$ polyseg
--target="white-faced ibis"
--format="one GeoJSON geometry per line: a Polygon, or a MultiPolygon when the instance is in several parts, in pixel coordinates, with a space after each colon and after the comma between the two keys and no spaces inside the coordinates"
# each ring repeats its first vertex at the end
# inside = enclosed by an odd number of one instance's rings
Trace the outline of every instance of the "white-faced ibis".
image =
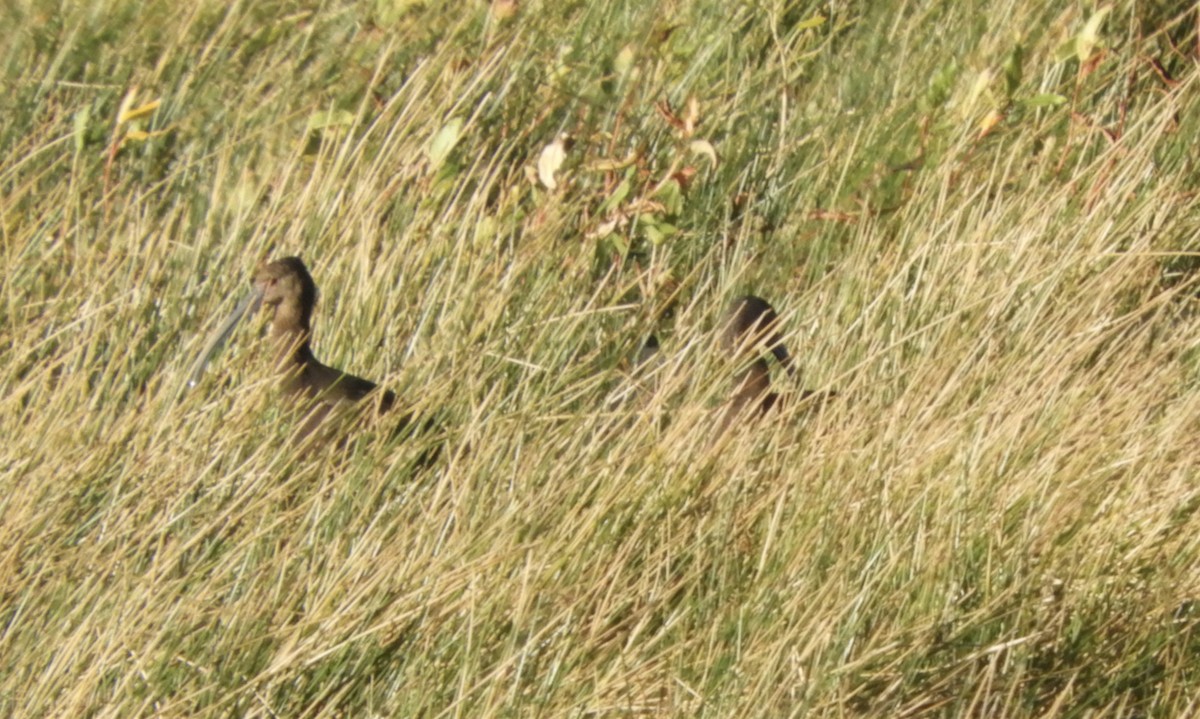
{"type": "MultiPolygon", "coordinates": [[[[781,394],[771,391],[770,368],[762,351],[770,351],[791,376],[796,376],[792,358],[783,342],[778,315],[770,303],[758,296],[747,295],[734,299],[723,316],[721,327],[721,344],[723,349],[740,368],[735,377],[733,393],[721,414],[714,433],[714,440],[722,435],[736,422],[748,422],[764,415],[781,403],[781,394]]],[[[799,398],[803,401],[815,398],[818,402],[826,400],[837,393],[803,390],[799,398]]]]}
{"type": "Polygon", "coordinates": [[[735,376],[732,396],[720,414],[713,436],[714,440],[725,434],[733,423],[754,420],[770,411],[779,401],[779,395],[771,391],[770,369],[766,359],[758,354],[765,350],[771,352],[789,372],[793,373],[792,359],[783,343],[777,313],[768,301],[758,296],[748,295],[733,299],[722,318],[720,328],[720,345],[731,360],[741,366],[735,376]]]}
{"type": "MultiPolygon", "coordinates": [[[[224,342],[242,317],[262,306],[270,316],[270,360],[274,371],[279,375],[283,392],[290,397],[308,403],[304,408],[307,418],[296,436],[301,439],[312,432],[336,405],[357,403],[363,400],[373,401],[379,411],[386,411],[395,404],[396,396],[390,390],[377,391],[376,383],[328,366],[317,360],[312,349],[312,317],[317,297],[316,285],[302,260],[297,257],[286,257],[259,265],[253,280],[253,290],[223,325],[216,330],[196,363],[190,383],[194,387],[211,357],[224,342]]],[[[402,427],[407,426],[411,418],[405,417],[400,420],[402,427]]]]}
{"type": "MultiPolygon", "coordinates": [[[[791,375],[795,372],[792,358],[783,342],[778,315],[770,303],[758,296],[748,295],[735,298],[723,315],[719,325],[719,348],[736,367],[732,394],[718,417],[712,439],[720,438],[735,422],[744,423],[752,421],[765,414],[780,401],[780,395],[771,391],[770,367],[764,353],[770,352],[791,375]]],[[[635,375],[661,362],[660,344],[656,336],[650,335],[634,357],[633,367],[635,375]]]]}
{"type": "MultiPolygon", "coordinates": [[[[270,315],[270,337],[275,368],[281,374],[284,393],[319,400],[328,405],[357,402],[366,398],[377,389],[376,383],[325,365],[316,359],[311,348],[311,320],[317,297],[316,285],[301,259],[297,257],[287,257],[262,264],[255,274],[254,285],[263,306],[270,315]]],[[[384,412],[393,406],[396,398],[393,392],[385,390],[378,395],[378,408],[384,412]]]]}
{"type": "Polygon", "coordinates": [[[633,361],[633,367],[635,371],[645,368],[659,358],[661,348],[660,343],[656,335],[651,334],[639,349],[633,361]]]}
{"type": "MultiPolygon", "coordinates": [[[[721,324],[721,345],[727,355],[734,358],[751,354],[758,347],[771,352],[790,375],[795,375],[792,359],[783,343],[778,315],[770,303],[763,298],[753,295],[744,295],[733,300],[722,317],[721,324]]],[[[758,377],[759,370],[754,373],[758,377]]]]}

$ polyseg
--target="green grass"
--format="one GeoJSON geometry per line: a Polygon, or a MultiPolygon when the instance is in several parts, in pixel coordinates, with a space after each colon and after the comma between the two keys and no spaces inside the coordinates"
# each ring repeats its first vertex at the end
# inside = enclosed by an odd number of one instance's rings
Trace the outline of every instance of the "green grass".
{"type": "Polygon", "coordinates": [[[890,716],[1169,717],[1193,714],[1200,689],[1200,526],[1198,268],[1196,11],[1182,4],[1117,2],[1097,21],[1092,3],[521,2],[511,16],[482,2],[10,3],[0,46],[0,251],[0,714],[7,716],[890,716]],[[265,256],[302,254],[322,289],[314,341],[321,359],[395,388],[408,410],[439,416],[447,443],[431,468],[420,461],[439,437],[397,437],[385,418],[357,418],[353,437],[297,452],[287,439],[297,422],[264,367],[258,321],[239,329],[194,390],[185,386],[197,353],[265,256]],[[729,389],[728,365],[712,358],[712,330],[725,303],[739,292],[761,293],[780,307],[805,386],[841,392],[820,410],[793,403],[769,421],[710,445],[710,429],[729,389]],[[649,331],[662,337],[666,358],[651,391],[620,404],[630,357],[649,331]],[[542,150],[565,134],[572,139],[551,191],[537,176],[542,150]]]}

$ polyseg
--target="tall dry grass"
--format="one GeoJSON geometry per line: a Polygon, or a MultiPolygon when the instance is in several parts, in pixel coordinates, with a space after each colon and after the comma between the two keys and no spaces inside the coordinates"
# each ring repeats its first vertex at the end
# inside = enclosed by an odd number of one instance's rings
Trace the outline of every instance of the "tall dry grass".
{"type": "Polygon", "coordinates": [[[822,3],[380,3],[12,5],[5,43],[0,218],[4,265],[0,328],[0,710],[11,716],[1188,716],[1197,696],[1197,392],[1195,11],[1163,4],[1122,3],[1104,8],[1016,2],[860,6],[822,3]],[[314,339],[321,359],[395,388],[407,409],[438,419],[438,433],[397,437],[385,418],[347,419],[347,437],[299,453],[287,439],[296,422],[264,370],[256,328],[241,328],[195,389],[185,387],[196,354],[265,255],[302,254],[322,288],[314,339]],[[839,390],[826,406],[799,404],[711,444],[711,426],[730,385],[710,332],[726,300],[752,290],[778,304],[806,386],[839,390]],[[663,337],[664,360],[648,377],[630,378],[628,359],[650,331],[663,337]],[[575,139],[549,190],[536,171],[544,149],[565,133],[575,139]]]}

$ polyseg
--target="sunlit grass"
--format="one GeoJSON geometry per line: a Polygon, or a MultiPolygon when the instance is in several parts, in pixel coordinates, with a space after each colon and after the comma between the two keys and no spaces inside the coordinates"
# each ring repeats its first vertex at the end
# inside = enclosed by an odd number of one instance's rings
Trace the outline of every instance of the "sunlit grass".
{"type": "Polygon", "coordinates": [[[999,2],[853,6],[823,3],[422,3],[14,5],[4,44],[0,182],[0,434],[0,714],[16,716],[1188,716],[1197,695],[1197,364],[1195,159],[1195,10],[1120,2],[1099,19],[1090,6],[999,2]],[[407,411],[437,419],[437,432],[407,437],[386,417],[346,418],[346,438],[298,451],[288,439],[297,421],[265,370],[257,320],[239,329],[193,390],[186,382],[207,336],[243,293],[260,258],[301,254],[322,289],[313,342],[320,359],[394,388],[407,411]],[[798,404],[713,442],[711,429],[729,389],[729,362],[714,356],[712,330],[725,303],[751,291],[779,307],[805,388],[838,390],[829,404],[798,404]],[[665,360],[648,375],[631,376],[630,359],[650,332],[661,337],[665,360]],[[552,190],[537,171],[546,146],[570,138],[552,190]]]}

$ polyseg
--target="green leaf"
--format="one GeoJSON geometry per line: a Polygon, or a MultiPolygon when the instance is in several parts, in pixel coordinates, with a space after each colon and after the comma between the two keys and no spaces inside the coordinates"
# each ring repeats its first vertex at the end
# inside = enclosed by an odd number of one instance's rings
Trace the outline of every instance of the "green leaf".
{"type": "Polygon", "coordinates": [[[1101,45],[1100,28],[1111,8],[1106,7],[1099,10],[1089,18],[1079,33],[1058,46],[1055,51],[1054,55],[1056,62],[1063,62],[1075,58],[1082,62],[1089,60],[1096,47],[1101,45]]]}
{"type": "Polygon", "coordinates": [[[87,105],[75,113],[73,124],[73,139],[75,151],[77,154],[83,151],[86,139],[86,134],[90,120],[91,106],[87,105]]]}
{"type": "Polygon", "coordinates": [[[671,224],[657,219],[650,215],[641,215],[639,225],[647,240],[656,246],[660,245],[670,238],[678,233],[678,228],[671,224]]]}
{"type": "Polygon", "coordinates": [[[1011,99],[1021,84],[1023,72],[1023,47],[1018,43],[1013,48],[1005,60],[1003,66],[1007,96],[1011,99]]]}
{"type": "Polygon", "coordinates": [[[491,216],[485,215],[478,220],[475,225],[475,236],[477,241],[482,242],[487,242],[496,238],[499,233],[499,224],[495,218],[491,216]]]}
{"type": "Polygon", "coordinates": [[[431,194],[436,195],[441,192],[448,192],[452,190],[457,178],[462,170],[458,162],[452,160],[448,160],[438,167],[433,180],[431,194]]]}
{"type": "Polygon", "coordinates": [[[1082,62],[1086,62],[1091,56],[1095,48],[1101,45],[1100,28],[1112,7],[1103,7],[1090,17],[1076,39],[1076,50],[1078,59],[1082,62]]]}
{"type": "Polygon", "coordinates": [[[946,102],[957,79],[958,67],[956,60],[952,59],[945,64],[931,77],[926,94],[926,100],[931,108],[939,107],[946,102]]]}
{"type": "Polygon", "coordinates": [[[333,127],[346,126],[353,124],[355,117],[353,113],[345,110],[332,110],[330,111],[322,111],[311,114],[306,121],[306,132],[313,132],[333,127]]]}
{"type": "Polygon", "coordinates": [[[462,118],[455,118],[451,119],[434,135],[426,149],[426,155],[432,167],[436,168],[442,164],[459,141],[464,122],[462,118]]]}
{"type": "Polygon", "coordinates": [[[628,255],[630,245],[627,237],[620,233],[614,233],[606,237],[606,241],[611,244],[613,248],[620,256],[624,257],[628,255]]]}
{"type": "Polygon", "coordinates": [[[374,17],[377,25],[385,27],[397,24],[409,11],[422,5],[421,0],[376,0],[374,10],[374,17]]]}
{"type": "Polygon", "coordinates": [[[820,15],[815,16],[803,21],[794,26],[794,31],[802,31],[823,26],[827,20],[826,16],[820,15]]]}
{"type": "Polygon", "coordinates": [[[1036,108],[1056,106],[1061,105],[1067,102],[1067,97],[1053,93],[1041,93],[1025,99],[1021,101],[1024,106],[1031,108],[1036,108]]]}
{"type": "Polygon", "coordinates": [[[661,201],[666,210],[666,214],[673,216],[679,215],[682,211],[684,204],[684,196],[683,191],[679,183],[673,180],[669,180],[660,186],[653,196],[661,201]]]}
{"type": "Polygon", "coordinates": [[[1055,61],[1061,63],[1076,57],[1076,49],[1077,43],[1076,38],[1072,38],[1060,44],[1055,50],[1054,55],[1055,61]]]}
{"type": "Polygon", "coordinates": [[[620,205],[630,195],[632,188],[631,179],[627,176],[614,191],[601,205],[598,209],[597,214],[602,217],[606,216],[620,205]]]}

